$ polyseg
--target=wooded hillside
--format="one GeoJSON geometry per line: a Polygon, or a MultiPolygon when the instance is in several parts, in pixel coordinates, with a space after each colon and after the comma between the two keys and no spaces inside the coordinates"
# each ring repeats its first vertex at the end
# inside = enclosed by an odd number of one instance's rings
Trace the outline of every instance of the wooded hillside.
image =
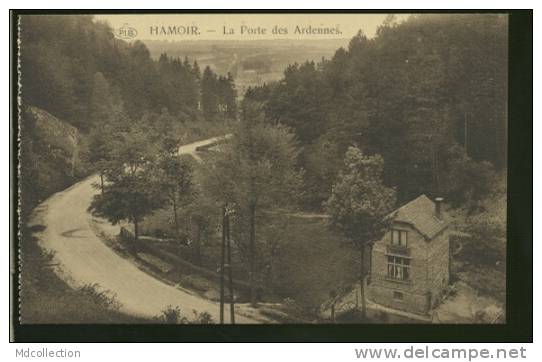
{"type": "Polygon", "coordinates": [[[481,198],[494,173],[506,167],[507,107],[507,17],[499,15],[426,15],[413,16],[398,25],[391,15],[371,40],[361,32],[351,40],[347,49],[339,48],[331,60],[292,65],[287,68],[281,81],[248,90],[246,98],[265,103],[266,118],[271,122],[279,122],[292,127],[303,144],[302,165],[307,170],[305,179],[309,196],[307,203],[317,208],[327,196],[348,145],[358,145],[365,153],[383,155],[385,162],[385,183],[398,188],[399,201],[408,200],[422,193],[445,196],[455,203],[481,198]]]}
{"type": "Polygon", "coordinates": [[[83,131],[89,131],[114,110],[121,110],[133,120],[138,120],[146,113],[160,113],[164,108],[181,121],[203,119],[202,112],[209,121],[225,113],[229,118],[235,110],[235,90],[231,81],[225,76],[218,77],[210,68],[202,73],[197,63],[187,59],[173,58],[164,54],[156,61],[152,60],[149,51],[141,41],[129,43],[115,38],[111,28],[106,23],[93,21],[93,17],[80,15],[32,16],[28,15],[21,18],[21,73],[23,103],[37,106],[62,119],[66,120],[83,131]]]}

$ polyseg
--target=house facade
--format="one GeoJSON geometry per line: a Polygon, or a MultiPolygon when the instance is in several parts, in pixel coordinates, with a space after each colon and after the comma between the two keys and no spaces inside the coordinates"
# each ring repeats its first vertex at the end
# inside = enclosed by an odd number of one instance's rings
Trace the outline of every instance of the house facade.
{"type": "Polygon", "coordinates": [[[421,314],[425,314],[440,303],[443,293],[449,282],[449,230],[442,211],[442,199],[431,200],[426,195],[422,195],[387,215],[391,224],[382,239],[374,243],[372,248],[367,298],[375,303],[395,309],[421,314]]]}

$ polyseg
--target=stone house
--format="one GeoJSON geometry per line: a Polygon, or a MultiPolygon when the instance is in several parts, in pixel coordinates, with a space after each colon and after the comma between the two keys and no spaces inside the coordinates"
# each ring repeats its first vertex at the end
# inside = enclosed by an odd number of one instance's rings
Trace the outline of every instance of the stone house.
{"type": "Polygon", "coordinates": [[[382,239],[373,244],[371,253],[370,274],[368,279],[367,298],[371,301],[390,308],[421,314],[425,314],[440,303],[443,293],[449,282],[449,229],[444,217],[442,207],[442,199],[438,198],[433,201],[424,195],[422,195],[387,215],[390,223],[387,231],[382,239]]]}

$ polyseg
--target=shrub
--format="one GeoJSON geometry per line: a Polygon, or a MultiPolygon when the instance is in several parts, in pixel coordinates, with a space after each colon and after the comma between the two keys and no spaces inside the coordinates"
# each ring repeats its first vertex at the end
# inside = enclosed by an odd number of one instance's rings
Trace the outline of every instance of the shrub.
{"type": "Polygon", "coordinates": [[[153,319],[162,323],[171,324],[212,324],[214,323],[211,315],[207,312],[199,312],[199,314],[196,310],[192,310],[194,317],[192,320],[182,316],[180,308],[177,306],[174,307],[169,304],[162,312],[161,314],[153,318],[153,319]]]}
{"type": "Polygon", "coordinates": [[[505,251],[505,240],[506,236],[504,224],[486,217],[480,217],[476,218],[470,218],[469,223],[466,230],[471,236],[464,245],[460,253],[461,258],[466,261],[475,264],[479,264],[491,266],[495,266],[502,263],[506,258],[505,251]]]}
{"type": "Polygon", "coordinates": [[[212,317],[208,312],[204,312],[198,313],[198,312],[194,310],[193,312],[195,316],[194,320],[189,324],[212,324],[214,323],[212,317]]]}
{"type": "Polygon", "coordinates": [[[92,284],[87,284],[79,288],[80,292],[87,296],[97,304],[105,308],[116,310],[119,310],[121,306],[120,302],[116,301],[115,295],[108,290],[99,291],[100,286],[96,283],[92,284]]]}
{"type": "Polygon", "coordinates": [[[181,312],[179,307],[178,306],[174,307],[170,305],[169,305],[161,312],[163,313],[155,318],[162,322],[168,324],[185,324],[182,322],[186,322],[186,318],[182,317],[181,316],[181,312]]]}
{"type": "Polygon", "coordinates": [[[477,162],[469,157],[463,147],[457,144],[453,144],[448,150],[447,157],[446,175],[443,179],[443,189],[448,199],[452,201],[455,206],[462,204],[460,203],[469,202],[476,203],[488,196],[491,190],[491,187],[496,177],[494,169],[491,163],[484,161],[477,162]]]}

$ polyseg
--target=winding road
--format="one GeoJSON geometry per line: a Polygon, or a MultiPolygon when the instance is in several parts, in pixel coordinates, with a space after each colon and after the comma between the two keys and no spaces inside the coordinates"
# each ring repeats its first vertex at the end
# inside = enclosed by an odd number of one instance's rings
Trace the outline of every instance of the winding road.
{"type": "MultiPolygon", "coordinates": [[[[179,307],[183,315],[192,318],[193,311],[210,313],[214,321],[219,321],[219,304],[203,298],[191,291],[168,285],[141,270],[131,262],[114,252],[96,234],[94,225],[98,222],[100,228],[110,235],[119,234],[119,227],[111,225],[107,221],[95,218],[86,211],[93,197],[98,191],[92,185],[98,181],[98,176],[92,176],[60,192],[55,194],[36,208],[31,224],[45,226],[44,230],[36,235],[42,248],[53,251],[58,266],[56,272],[73,287],[79,287],[88,284],[97,284],[101,290],[108,290],[115,296],[115,300],[120,303],[120,310],[126,313],[146,317],[158,316],[168,305],[179,307]]],[[[195,155],[197,147],[216,142],[218,138],[212,138],[207,140],[193,143],[181,147],[178,153],[195,155]]],[[[262,323],[256,314],[247,317],[249,309],[245,315],[236,314],[236,323],[262,323]]],[[[225,314],[226,322],[229,322],[229,309],[225,314]]]]}

